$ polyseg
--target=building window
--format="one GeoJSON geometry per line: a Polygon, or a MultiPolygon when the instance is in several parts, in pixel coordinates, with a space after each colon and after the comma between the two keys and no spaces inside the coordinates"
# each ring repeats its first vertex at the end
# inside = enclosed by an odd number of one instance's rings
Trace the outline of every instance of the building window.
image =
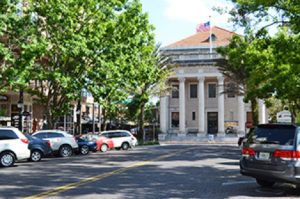
{"type": "Polygon", "coordinates": [[[198,59],[198,55],[190,55],[190,57],[188,58],[193,59],[198,59]]]}
{"type": "Polygon", "coordinates": [[[179,127],[179,112],[172,112],[171,118],[172,118],[171,124],[173,129],[174,128],[179,127]]]}
{"type": "Polygon", "coordinates": [[[179,85],[172,85],[173,88],[175,88],[172,92],[172,98],[179,98],[179,85]]]}
{"type": "Polygon", "coordinates": [[[8,117],[8,105],[6,104],[0,104],[0,116],[3,116],[8,117]]]}
{"type": "Polygon", "coordinates": [[[197,84],[191,84],[190,87],[190,98],[197,98],[197,84]]]}
{"type": "Polygon", "coordinates": [[[228,83],[227,85],[227,89],[228,95],[227,93],[227,98],[235,98],[235,85],[232,83],[228,83]]]}
{"type": "Polygon", "coordinates": [[[192,112],[192,120],[196,120],[196,113],[194,112],[192,112]]]}
{"type": "Polygon", "coordinates": [[[211,36],[211,40],[212,42],[216,42],[217,40],[217,38],[215,34],[212,34],[211,36]]]}
{"type": "Polygon", "coordinates": [[[209,94],[208,92],[209,98],[216,98],[216,84],[208,84],[208,90],[209,94]]]}

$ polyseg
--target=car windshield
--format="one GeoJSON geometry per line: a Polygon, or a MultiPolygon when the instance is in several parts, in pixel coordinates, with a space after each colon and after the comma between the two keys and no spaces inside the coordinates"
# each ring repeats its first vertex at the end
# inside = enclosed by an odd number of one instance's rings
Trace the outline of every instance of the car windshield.
{"type": "Polygon", "coordinates": [[[77,137],[76,136],[76,140],[79,142],[85,142],[85,140],[81,138],[77,137]]]}
{"type": "Polygon", "coordinates": [[[250,135],[248,139],[249,144],[250,143],[263,144],[270,144],[289,145],[293,145],[294,141],[295,131],[296,127],[292,125],[261,125],[263,126],[258,126],[250,135]]]}

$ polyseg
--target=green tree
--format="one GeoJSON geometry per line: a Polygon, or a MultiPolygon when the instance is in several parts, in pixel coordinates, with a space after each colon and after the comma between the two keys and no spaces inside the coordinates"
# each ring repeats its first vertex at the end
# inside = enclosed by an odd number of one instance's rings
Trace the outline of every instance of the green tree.
{"type": "MultiPolygon", "coordinates": [[[[249,62],[252,61],[248,59],[247,51],[252,44],[254,38],[253,36],[249,37],[241,37],[236,35],[230,40],[230,44],[224,47],[219,47],[215,50],[219,53],[225,58],[217,61],[216,65],[223,75],[230,79],[231,86],[225,88],[223,93],[231,93],[243,96],[247,96],[248,91],[258,86],[249,82],[250,76],[251,74],[247,67],[249,68],[249,62]]],[[[259,114],[258,109],[257,96],[251,94],[251,97],[245,98],[245,102],[251,101],[251,110],[254,127],[259,123],[259,114]]]]}
{"type": "MultiPolygon", "coordinates": [[[[299,81],[299,48],[297,47],[300,39],[298,35],[300,31],[300,1],[278,0],[267,1],[259,0],[230,0],[235,6],[228,12],[231,16],[230,21],[239,26],[245,27],[247,33],[254,33],[254,29],[256,28],[255,38],[245,54],[247,58],[247,65],[245,70],[251,73],[247,83],[254,85],[247,93],[246,99],[256,96],[262,99],[267,99],[272,96],[287,104],[292,114],[293,121],[295,121],[300,110],[299,91],[298,87],[299,81]],[[271,26],[278,26],[278,33],[274,36],[269,36],[266,28],[271,26]]],[[[219,13],[225,10],[218,7],[219,13]]]]}
{"type": "Polygon", "coordinates": [[[171,64],[171,55],[161,55],[160,50],[161,43],[158,43],[155,47],[151,54],[152,55],[141,54],[141,58],[139,62],[137,62],[136,68],[137,72],[137,76],[139,79],[137,86],[137,89],[132,91],[133,97],[132,102],[130,106],[135,106],[135,110],[139,110],[138,123],[139,129],[137,137],[140,140],[145,140],[144,130],[145,118],[145,106],[152,96],[159,96],[161,92],[165,89],[165,85],[164,81],[169,78],[172,73],[173,69],[178,66],[175,64],[171,64]]]}
{"type": "Polygon", "coordinates": [[[221,13],[228,13],[232,16],[229,21],[234,23],[234,25],[245,27],[247,32],[254,29],[252,28],[258,27],[258,33],[266,28],[274,25],[281,27],[286,26],[290,28],[294,33],[300,33],[300,25],[299,21],[300,15],[300,2],[297,0],[267,0],[269,1],[261,0],[230,0],[233,4],[233,9],[229,10],[222,8],[213,8],[221,13]]]}
{"type": "Polygon", "coordinates": [[[55,124],[61,115],[69,112],[73,101],[81,97],[75,94],[80,92],[85,87],[92,92],[97,101],[101,102],[100,97],[103,92],[102,85],[113,87],[114,81],[108,83],[106,76],[113,72],[118,75],[112,78],[118,79],[122,74],[131,73],[132,64],[142,52],[146,52],[148,48],[147,41],[151,41],[154,36],[150,34],[151,28],[148,23],[147,14],[142,14],[141,5],[138,0],[58,0],[54,1],[40,0],[29,0],[24,2],[24,16],[20,17],[15,15],[17,1],[1,1],[1,23],[0,31],[5,37],[0,44],[0,53],[3,73],[0,81],[6,83],[3,89],[13,86],[20,89],[25,88],[27,92],[40,98],[46,114],[49,128],[55,128],[55,124]],[[35,85],[28,85],[31,80],[36,80],[35,85]],[[14,81],[17,77],[18,81],[14,81]],[[101,82],[100,86],[97,82],[101,82]]]}

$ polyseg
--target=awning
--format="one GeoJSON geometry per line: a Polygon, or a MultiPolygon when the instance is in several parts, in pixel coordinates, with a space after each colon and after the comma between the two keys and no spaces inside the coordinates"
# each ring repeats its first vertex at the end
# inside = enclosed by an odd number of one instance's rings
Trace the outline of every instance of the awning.
{"type": "MultiPolygon", "coordinates": [[[[86,107],[91,107],[92,109],[93,105],[87,104],[86,107]]],[[[96,105],[95,103],[95,108],[98,108],[99,106],[100,105],[96,105]]]]}

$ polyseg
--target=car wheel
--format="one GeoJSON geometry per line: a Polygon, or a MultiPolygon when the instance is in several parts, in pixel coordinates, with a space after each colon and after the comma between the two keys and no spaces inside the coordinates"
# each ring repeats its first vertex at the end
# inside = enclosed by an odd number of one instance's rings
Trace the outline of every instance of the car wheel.
{"type": "Polygon", "coordinates": [[[121,149],[121,147],[117,147],[114,149],[119,150],[121,149]]]}
{"type": "Polygon", "coordinates": [[[109,151],[108,150],[108,146],[106,144],[102,144],[100,148],[100,151],[103,152],[109,151]]]}
{"type": "Polygon", "coordinates": [[[89,153],[89,149],[88,145],[83,145],[80,150],[81,154],[83,155],[87,155],[89,153]]]}
{"type": "Polygon", "coordinates": [[[6,167],[13,166],[14,162],[15,162],[15,158],[13,154],[9,152],[5,152],[1,154],[0,157],[0,166],[6,167]]]}
{"type": "Polygon", "coordinates": [[[72,148],[71,147],[67,145],[63,145],[59,150],[59,155],[62,157],[70,157],[72,154],[72,148]]]}
{"type": "Polygon", "coordinates": [[[129,144],[126,142],[125,141],[122,145],[122,149],[125,150],[127,150],[129,148],[129,144]]]}
{"type": "Polygon", "coordinates": [[[265,187],[272,187],[275,183],[276,182],[263,180],[261,179],[257,179],[256,177],[256,181],[260,186],[265,187]]]}
{"type": "Polygon", "coordinates": [[[37,162],[41,160],[42,156],[42,152],[38,150],[33,150],[31,153],[29,160],[35,162],[37,162]]]}

